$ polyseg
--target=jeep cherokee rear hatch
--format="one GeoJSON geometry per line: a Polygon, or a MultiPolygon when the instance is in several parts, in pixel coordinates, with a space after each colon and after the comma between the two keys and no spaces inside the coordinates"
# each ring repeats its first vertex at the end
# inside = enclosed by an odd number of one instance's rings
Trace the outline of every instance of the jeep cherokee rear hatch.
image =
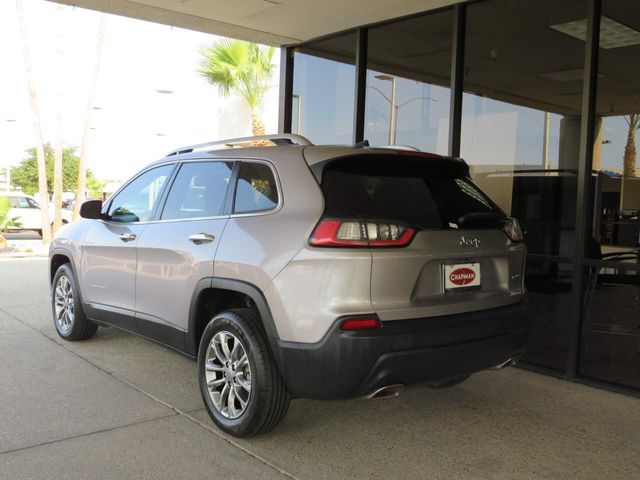
{"type": "Polygon", "coordinates": [[[516,221],[506,216],[469,178],[467,165],[461,160],[411,152],[398,152],[386,154],[365,154],[343,157],[311,166],[320,182],[325,199],[325,212],[310,238],[311,246],[343,248],[368,248],[372,254],[371,299],[375,311],[382,320],[417,318],[466,312],[497,307],[517,302],[523,293],[524,248],[521,233],[516,221]]]}

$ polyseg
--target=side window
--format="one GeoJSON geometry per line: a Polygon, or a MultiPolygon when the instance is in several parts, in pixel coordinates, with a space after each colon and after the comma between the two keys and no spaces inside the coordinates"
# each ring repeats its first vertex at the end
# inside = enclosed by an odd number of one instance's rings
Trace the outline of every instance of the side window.
{"type": "Polygon", "coordinates": [[[183,164],[171,188],[161,217],[163,220],[196,218],[217,216],[223,213],[224,202],[227,192],[233,166],[233,162],[196,162],[183,164]]]}
{"type": "Polygon", "coordinates": [[[144,173],[136,178],[114,197],[107,212],[110,217],[111,221],[126,223],[150,220],[157,202],[163,186],[173,170],[174,165],[172,164],[155,168],[144,173]]]}
{"type": "Polygon", "coordinates": [[[27,205],[27,207],[25,208],[39,209],[40,207],[36,201],[28,197],[26,197],[22,200],[25,200],[27,205]]]}
{"type": "Polygon", "coordinates": [[[278,204],[278,191],[272,169],[268,165],[257,163],[243,163],[240,169],[235,198],[234,213],[248,213],[264,211],[274,209],[278,204]]]}
{"type": "Polygon", "coordinates": [[[29,204],[26,197],[12,197],[11,202],[14,208],[30,208],[29,204]]]}

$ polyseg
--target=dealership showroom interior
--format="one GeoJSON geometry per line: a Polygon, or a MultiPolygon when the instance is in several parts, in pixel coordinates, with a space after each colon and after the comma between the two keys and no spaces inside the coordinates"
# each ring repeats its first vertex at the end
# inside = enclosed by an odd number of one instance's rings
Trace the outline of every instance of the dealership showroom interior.
{"type": "Polygon", "coordinates": [[[0,10],[0,265],[0,479],[272,479],[640,479],[640,159],[640,0],[17,0],[3,0],[0,10]]]}

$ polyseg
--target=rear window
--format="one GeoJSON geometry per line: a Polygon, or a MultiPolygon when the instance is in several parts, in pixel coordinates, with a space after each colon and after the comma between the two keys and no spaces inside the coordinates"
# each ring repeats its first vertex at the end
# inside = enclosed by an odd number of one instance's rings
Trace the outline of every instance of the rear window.
{"type": "Polygon", "coordinates": [[[271,210],[277,207],[278,203],[278,192],[274,176],[270,167],[264,164],[244,162],[242,163],[238,177],[237,187],[233,211],[238,214],[245,213],[252,213],[271,210]]]}
{"type": "Polygon", "coordinates": [[[497,220],[505,216],[470,180],[462,175],[460,168],[448,167],[444,161],[426,161],[422,159],[407,159],[394,155],[387,155],[380,157],[360,157],[334,161],[324,168],[321,187],[325,198],[325,215],[329,217],[381,219],[403,222],[410,226],[426,229],[463,228],[472,224],[474,228],[495,227],[497,220]]]}

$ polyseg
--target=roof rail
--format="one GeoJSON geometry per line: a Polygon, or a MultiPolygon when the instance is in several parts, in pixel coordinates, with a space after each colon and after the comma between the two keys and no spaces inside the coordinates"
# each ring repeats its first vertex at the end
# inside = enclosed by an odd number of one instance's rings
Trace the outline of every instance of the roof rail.
{"type": "Polygon", "coordinates": [[[168,156],[192,152],[201,149],[208,147],[220,146],[229,148],[238,147],[248,147],[257,142],[270,141],[279,146],[288,145],[296,145],[305,146],[314,145],[308,139],[301,135],[285,133],[273,134],[257,136],[243,137],[209,142],[182,147],[171,151],[166,155],[168,156]]]}
{"type": "Polygon", "coordinates": [[[422,152],[419,148],[408,145],[378,145],[373,148],[391,149],[394,150],[411,151],[422,152]]]}

